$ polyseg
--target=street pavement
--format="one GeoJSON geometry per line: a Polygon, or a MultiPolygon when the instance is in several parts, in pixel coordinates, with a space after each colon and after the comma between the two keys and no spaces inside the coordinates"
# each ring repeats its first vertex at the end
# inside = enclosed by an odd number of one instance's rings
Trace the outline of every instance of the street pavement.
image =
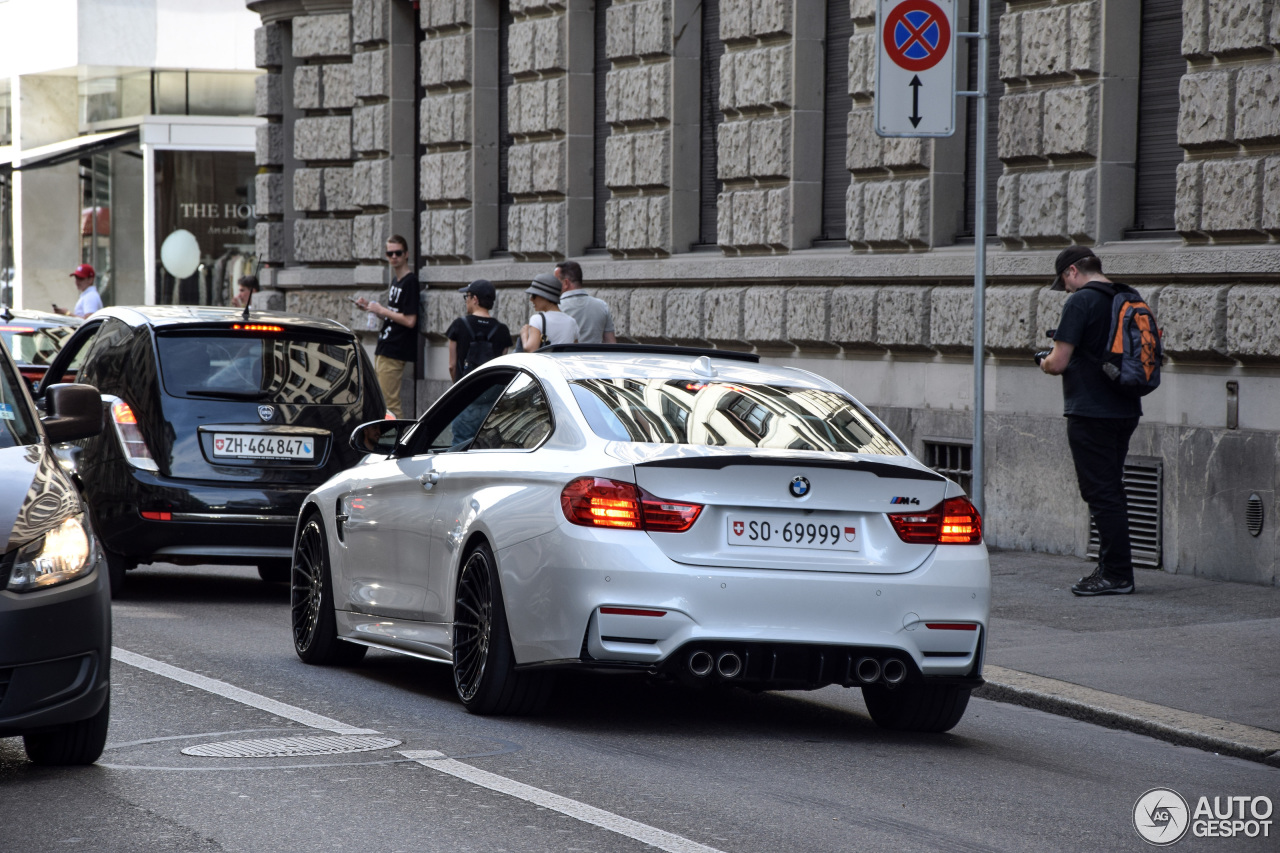
{"type": "Polygon", "coordinates": [[[1225,582],[1138,568],[1133,595],[1083,598],[1072,595],[1069,587],[1094,566],[1078,558],[1014,551],[991,552],[992,610],[985,673],[987,683],[974,696],[1022,705],[1207,750],[1280,766],[1280,631],[1280,588],[1225,582]]]}

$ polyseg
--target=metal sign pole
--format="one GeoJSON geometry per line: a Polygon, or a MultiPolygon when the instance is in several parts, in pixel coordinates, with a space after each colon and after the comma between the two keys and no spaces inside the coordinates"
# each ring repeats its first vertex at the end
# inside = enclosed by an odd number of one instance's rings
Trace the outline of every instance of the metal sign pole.
{"type": "Polygon", "coordinates": [[[987,110],[989,46],[989,0],[979,0],[978,17],[973,32],[957,33],[961,37],[976,39],[978,52],[976,90],[956,93],[976,100],[975,156],[974,233],[975,246],[973,359],[974,363],[974,414],[972,460],[972,501],[980,513],[985,513],[984,487],[985,483],[984,422],[985,396],[985,290],[986,268],[986,210],[987,110]]]}

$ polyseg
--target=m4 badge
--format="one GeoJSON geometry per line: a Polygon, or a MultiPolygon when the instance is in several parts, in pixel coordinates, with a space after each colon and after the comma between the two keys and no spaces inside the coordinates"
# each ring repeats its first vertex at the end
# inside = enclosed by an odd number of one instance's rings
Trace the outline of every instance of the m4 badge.
{"type": "Polygon", "coordinates": [[[914,497],[895,496],[890,499],[891,505],[919,505],[920,502],[918,498],[914,497]]]}

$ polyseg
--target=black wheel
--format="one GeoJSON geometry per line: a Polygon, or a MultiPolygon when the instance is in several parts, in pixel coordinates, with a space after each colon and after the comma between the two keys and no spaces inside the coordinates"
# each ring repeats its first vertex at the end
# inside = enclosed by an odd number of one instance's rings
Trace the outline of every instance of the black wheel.
{"type": "Polygon", "coordinates": [[[552,680],[548,673],[517,673],[494,559],[488,544],[480,543],[466,555],[459,577],[455,605],[453,657],[454,684],[457,694],[468,711],[477,714],[519,715],[537,713],[544,707],[550,695],[552,680]]]}
{"type": "Polygon", "coordinates": [[[872,719],[879,727],[894,730],[938,733],[948,731],[956,725],[964,715],[971,692],[969,688],[951,685],[904,684],[891,688],[877,683],[862,686],[864,700],[872,719]]]}
{"type": "Polygon", "coordinates": [[[258,564],[257,569],[261,580],[268,583],[287,583],[291,581],[292,563],[287,559],[265,561],[258,564]]]}
{"type": "Polygon", "coordinates": [[[109,576],[111,595],[113,599],[119,596],[123,589],[127,570],[133,567],[132,562],[125,557],[107,550],[103,549],[109,576]]]}
{"type": "Polygon", "coordinates": [[[319,516],[313,514],[306,522],[296,544],[291,577],[291,616],[295,651],[304,662],[317,665],[350,665],[359,662],[368,650],[365,646],[346,642],[337,637],[332,588],[325,537],[319,516]]]}
{"type": "Polygon", "coordinates": [[[101,709],[92,717],[48,731],[25,735],[23,740],[26,753],[33,763],[46,766],[75,765],[93,764],[102,754],[106,742],[110,712],[110,701],[109,694],[101,709]]]}

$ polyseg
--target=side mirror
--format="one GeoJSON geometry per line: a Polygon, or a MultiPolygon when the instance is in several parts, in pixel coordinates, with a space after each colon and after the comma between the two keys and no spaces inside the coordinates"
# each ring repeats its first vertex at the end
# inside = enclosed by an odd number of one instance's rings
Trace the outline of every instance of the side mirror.
{"type": "Polygon", "coordinates": [[[104,416],[100,393],[96,387],[80,384],[56,384],[49,387],[45,396],[45,403],[48,414],[41,423],[50,442],[55,444],[87,438],[100,434],[103,428],[104,416]]]}
{"type": "Polygon", "coordinates": [[[361,453],[369,453],[388,456],[393,454],[400,440],[416,422],[412,420],[378,420],[359,425],[352,432],[349,441],[351,447],[361,453]]]}

